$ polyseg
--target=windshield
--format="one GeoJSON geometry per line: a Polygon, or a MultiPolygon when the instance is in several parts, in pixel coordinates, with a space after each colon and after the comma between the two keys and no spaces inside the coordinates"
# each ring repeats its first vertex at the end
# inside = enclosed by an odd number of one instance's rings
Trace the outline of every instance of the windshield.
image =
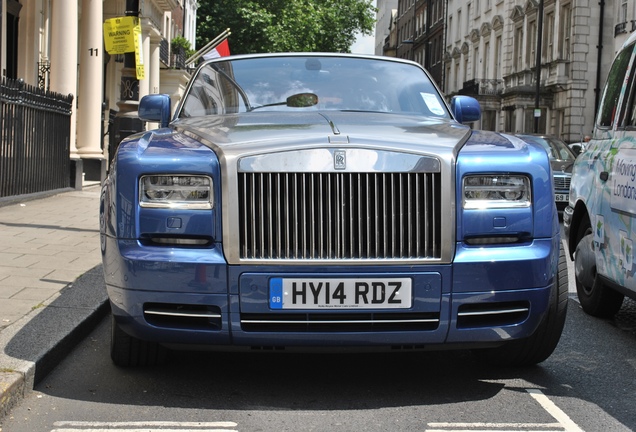
{"type": "Polygon", "coordinates": [[[444,102],[424,71],[416,66],[393,61],[337,56],[270,56],[208,62],[199,68],[180,109],[178,117],[193,117],[270,110],[284,111],[315,110],[338,110],[407,113],[446,118],[450,117],[444,102]]]}

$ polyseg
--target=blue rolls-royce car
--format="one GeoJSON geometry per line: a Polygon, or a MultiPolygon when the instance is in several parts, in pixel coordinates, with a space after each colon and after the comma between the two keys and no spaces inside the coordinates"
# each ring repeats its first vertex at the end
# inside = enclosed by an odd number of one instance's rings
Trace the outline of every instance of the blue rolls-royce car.
{"type": "Polygon", "coordinates": [[[139,118],[160,125],[158,129],[131,135],[120,143],[102,190],[100,219],[104,274],[113,315],[111,357],[117,366],[151,365],[164,359],[169,348],[288,350],[365,350],[470,349],[481,359],[501,364],[526,365],[545,361],[557,346],[564,324],[567,304],[567,269],[561,245],[549,157],[542,147],[511,136],[473,130],[465,124],[480,119],[480,107],[475,99],[459,95],[447,103],[425,70],[413,62],[390,58],[341,54],[293,54],[233,55],[200,63],[174,113],[168,95],[148,95],[139,102],[139,118]]]}

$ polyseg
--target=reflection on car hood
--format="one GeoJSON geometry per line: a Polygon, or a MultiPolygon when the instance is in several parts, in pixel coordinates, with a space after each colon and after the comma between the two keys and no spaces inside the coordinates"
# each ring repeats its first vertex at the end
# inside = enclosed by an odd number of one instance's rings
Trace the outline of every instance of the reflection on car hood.
{"type": "Polygon", "coordinates": [[[454,152],[467,138],[470,132],[468,127],[445,120],[387,113],[327,111],[297,112],[285,112],[269,111],[269,112],[203,117],[188,119],[180,119],[173,123],[177,130],[202,142],[220,153],[257,153],[275,149],[315,147],[319,145],[365,146],[386,148],[387,144],[398,150],[427,153],[454,152]]]}

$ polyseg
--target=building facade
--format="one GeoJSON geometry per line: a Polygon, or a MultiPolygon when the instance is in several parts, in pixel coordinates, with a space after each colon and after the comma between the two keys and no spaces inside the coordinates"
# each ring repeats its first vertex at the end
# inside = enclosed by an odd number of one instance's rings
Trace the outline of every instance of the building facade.
{"type": "MultiPolygon", "coordinates": [[[[578,142],[592,130],[600,93],[614,55],[625,39],[636,30],[636,2],[631,0],[440,0],[399,0],[392,35],[385,40],[395,40],[395,56],[416,60],[429,70],[448,97],[458,94],[475,96],[482,106],[483,116],[476,128],[516,133],[540,132],[555,135],[567,142],[578,142]]],[[[385,43],[384,56],[390,54],[385,43]]]]}
{"type": "Polygon", "coordinates": [[[442,86],[444,77],[443,58],[445,34],[445,24],[446,20],[445,11],[446,0],[399,0],[398,4],[395,29],[396,33],[396,57],[413,60],[424,66],[430,73],[438,85],[442,86]]]}
{"type": "Polygon", "coordinates": [[[630,34],[636,31],[636,1],[630,0],[616,0],[609,6],[613,6],[611,12],[616,19],[614,28],[615,44],[615,50],[618,51],[622,43],[626,41],[630,34]]]}
{"type": "Polygon", "coordinates": [[[22,79],[25,83],[62,94],[72,94],[75,100],[71,136],[71,158],[85,161],[87,170],[97,162],[103,172],[103,161],[108,160],[108,144],[109,120],[120,110],[122,98],[138,98],[151,93],[168,93],[177,101],[188,79],[187,71],[175,69],[171,63],[170,40],[176,35],[186,35],[194,47],[194,31],[196,24],[196,0],[112,0],[0,0],[0,70],[2,79],[22,79]],[[124,54],[110,55],[104,50],[103,24],[106,19],[128,15],[127,9],[131,4],[137,6],[141,27],[141,57],[146,77],[131,84],[122,77],[124,54]]]}
{"type": "Polygon", "coordinates": [[[394,23],[394,17],[397,12],[397,8],[398,0],[377,0],[376,7],[377,7],[375,37],[375,46],[374,53],[377,55],[386,55],[395,56],[391,51],[389,54],[385,53],[385,46],[389,41],[389,37],[391,29],[394,23]]]}
{"type": "Polygon", "coordinates": [[[481,128],[516,133],[548,133],[559,137],[567,142],[578,142],[592,130],[600,89],[614,54],[614,35],[602,29],[613,28],[615,17],[601,10],[603,2],[588,0],[475,0],[468,1],[448,0],[448,35],[445,57],[445,66],[448,77],[445,88],[447,95],[468,94],[478,98],[484,112],[481,128]]]}

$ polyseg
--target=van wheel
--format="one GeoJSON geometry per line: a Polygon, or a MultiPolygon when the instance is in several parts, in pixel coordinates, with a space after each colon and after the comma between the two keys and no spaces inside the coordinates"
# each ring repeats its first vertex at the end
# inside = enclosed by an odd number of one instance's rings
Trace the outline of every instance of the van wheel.
{"type": "Polygon", "coordinates": [[[624,299],[624,295],[604,285],[597,274],[596,260],[594,253],[594,235],[589,223],[586,225],[582,225],[579,231],[578,241],[575,252],[574,258],[576,287],[578,298],[583,310],[588,314],[596,317],[607,318],[614,316],[621,307],[624,299]]]}
{"type": "Polygon", "coordinates": [[[544,361],[552,354],[560,339],[565,324],[568,300],[568,276],[567,263],[563,246],[559,252],[558,269],[555,286],[552,290],[549,308],[544,318],[535,331],[530,337],[505,343],[501,347],[477,350],[474,353],[479,360],[488,364],[504,366],[530,366],[544,361]]]}
{"type": "Polygon", "coordinates": [[[111,338],[110,351],[112,360],[115,365],[123,367],[148,366],[154,366],[164,363],[167,356],[167,349],[159,344],[152,342],[144,341],[129,335],[117,324],[115,319],[111,315],[111,338]]]}

